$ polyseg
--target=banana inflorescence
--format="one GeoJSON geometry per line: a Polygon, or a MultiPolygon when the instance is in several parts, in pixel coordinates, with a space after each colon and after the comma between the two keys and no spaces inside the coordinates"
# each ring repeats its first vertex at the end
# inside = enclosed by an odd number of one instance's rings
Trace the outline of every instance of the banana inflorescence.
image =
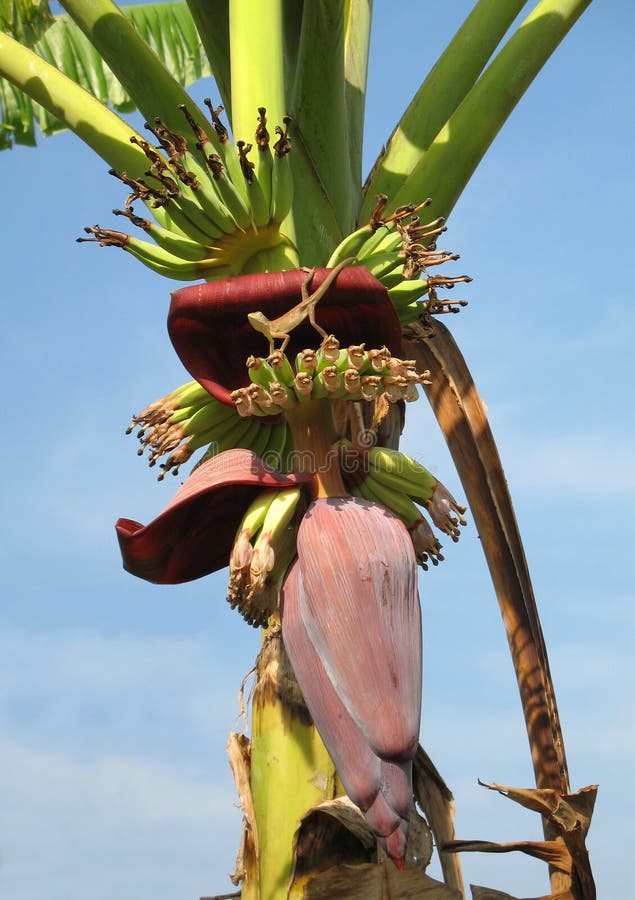
{"type": "Polygon", "coordinates": [[[255,133],[259,162],[258,168],[248,157],[253,145],[239,141],[234,149],[219,115],[223,107],[214,108],[207,98],[214,127],[208,136],[183,104],[179,107],[193,135],[193,141],[172,130],[158,118],[145,126],[156,140],[156,145],[135,136],[131,139],[148,158],[148,168],[144,178],[130,178],[125,172],[109,171],[131,190],[122,210],[113,210],[147,233],[152,242],[97,225],[83,229],[90,237],[77,240],[98,242],[102,246],[118,246],[161,275],[178,280],[218,279],[241,273],[249,267],[249,261],[263,252],[283,248],[295,252],[289,240],[279,230],[290,211],[293,199],[293,186],[288,157],[291,146],[289,135],[290,117],[284,117],[284,128],[276,127],[277,140],[271,153],[264,108],[259,109],[258,126],[255,133]],[[133,204],[142,201],[154,215],[156,223],[135,214],[133,204]]]}
{"type": "MultiPolygon", "coordinates": [[[[249,158],[254,145],[238,139],[235,150],[220,117],[221,107],[216,108],[206,99],[214,128],[207,135],[183,103],[180,107],[194,140],[191,147],[186,137],[174,131],[158,118],[146,125],[157,145],[134,136],[130,138],[149,159],[145,178],[130,178],[125,172],[109,171],[131,190],[122,210],[112,211],[143,230],[151,241],[96,225],[84,229],[90,237],[77,239],[122,248],[157,273],[178,280],[216,280],[259,269],[262,252],[279,251],[279,267],[287,267],[298,255],[290,240],[279,230],[292,211],[294,188],[289,160],[291,119],[287,115],[275,130],[277,138],[271,150],[265,108],[260,107],[254,139],[257,149],[258,165],[249,158]],[[156,218],[155,222],[135,214],[133,202],[144,202],[156,218]]],[[[333,268],[349,257],[356,257],[353,264],[365,266],[386,288],[403,326],[421,317],[459,311],[468,301],[438,298],[438,289],[472,281],[467,275],[449,276],[430,274],[430,269],[459,258],[458,253],[437,249],[436,240],[446,229],[443,217],[422,224],[419,213],[432,201],[401,206],[386,216],[387,196],[380,193],[369,222],[344,238],[329,258],[327,268],[333,268]]]]}
{"type": "Polygon", "coordinates": [[[438,288],[452,289],[455,284],[471,282],[471,277],[464,275],[450,277],[430,274],[428,269],[459,259],[459,255],[448,250],[437,250],[436,239],[447,229],[442,217],[423,224],[418,213],[432,202],[429,198],[422,203],[398,207],[391,215],[383,217],[388,196],[381,194],[368,223],[344,238],[330,257],[326,267],[334,267],[347,257],[356,256],[356,265],[364,265],[386,288],[403,326],[407,325],[421,317],[459,311],[468,301],[440,299],[437,293],[438,288]]]}
{"type": "Polygon", "coordinates": [[[299,488],[267,489],[260,493],[250,505],[238,529],[230,558],[230,574],[227,599],[231,607],[237,609],[247,622],[255,627],[265,626],[277,606],[280,585],[290,562],[296,553],[297,515],[302,494],[299,488]]]}
{"type": "Polygon", "coordinates": [[[290,429],[285,421],[272,424],[253,419],[244,419],[235,408],[222,403],[209,395],[199,383],[192,380],[144,409],[140,414],[133,417],[127,433],[138,427],[139,455],[148,450],[150,467],[154,466],[161,457],[165,456],[158,479],[162,480],[167,472],[178,474],[179,467],[188,461],[197,450],[208,447],[200,462],[226,450],[237,448],[251,449],[273,469],[277,469],[291,449],[290,429]]]}
{"type": "Polygon", "coordinates": [[[440,552],[441,546],[417,504],[425,508],[436,527],[456,542],[460,535],[460,527],[467,525],[464,515],[466,508],[459,505],[449,492],[425,467],[409,456],[399,451],[381,447],[361,448],[349,441],[342,439],[336,445],[340,459],[340,464],[346,485],[353,495],[385,506],[397,515],[410,531],[418,560],[425,570],[429,561],[435,566],[444,559],[440,552]]]}
{"type": "Polygon", "coordinates": [[[418,398],[417,384],[428,384],[429,372],[417,373],[414,360],[403,360],[392,356],[388,348],[366,350],[363,344],[341,348],[338,339],[328,334],[317,350],[306,349],[297,354],[293,366],[282,350],[275,350],[267,358],[249,357],[247,364],[251,385],[233,391],[231,396],[241,417],[268,416],[280,413],[310,399],[346,399],[356,401],[373,401],[382,394],[392,403],[402,400],[413,401],[418,398]]]}

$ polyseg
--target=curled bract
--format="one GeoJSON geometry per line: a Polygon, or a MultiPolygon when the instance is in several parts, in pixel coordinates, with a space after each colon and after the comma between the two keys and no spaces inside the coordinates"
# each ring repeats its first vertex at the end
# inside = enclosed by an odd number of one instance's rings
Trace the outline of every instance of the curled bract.
{"type": "MultiPolygon", "coordinates": [[[[173,293],[168,319],[168,330],[177,353],[192,376],[215,398],[231,405],[231,392],[250,383],[244,362],[250,356],[261,357],[268,347],[262,335],[253,329],[247,318],[248,313],[261,312],[272,320],[287,312],[299,302],[306,271],[300,270],[252,274],[185,287],[173,293]]],[[[316,307],[316,320],[327,333],[337,335],[342,345],[357,345],[365,342],[370,346],[387,346],[393,356],[399,356],[401,348],[401,326],[385,287],[362,266],[352,266],[340,272],[316,307]]],[[[287,351],[290,356],[316,344],[316,332],[307,320],[294,328],[287,351]]],[[[329,269],[315,269],[311,288],[317,290],[329,273],[329,269]]]]}
{"type": "Polygon", "coordinates": [[[146,526],[130,519],[120,518],[115,525],[125,569],[138,577],[154,583],[180,583],[198,578],[225,567],[230,557],[236,531],[249,504],[265,488],[284,488],[308,483],[313,476],[305,474],[282,475],[272,471],[254,452],[244,449],[235,449],[221,453],[199,466],[182,485],[166,508],[146,526]]]}

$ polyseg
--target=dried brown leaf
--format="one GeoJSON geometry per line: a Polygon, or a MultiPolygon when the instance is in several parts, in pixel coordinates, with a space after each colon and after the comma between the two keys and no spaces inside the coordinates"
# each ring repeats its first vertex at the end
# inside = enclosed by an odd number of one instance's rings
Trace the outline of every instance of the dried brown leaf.
{"type": "Polygon", "coordinates": [[[588,786],[571,795],[563,795],[556,791],[545,789],[514,788],[509,786],[479,782],[483,786],[489,789],[494,790],[525,807],[538,812],[547,818],[562,832],[581,832],[584,836],[588,833],[597,793],[597,785],[588,786]]]}
{"type": "Polygon", "coordinates": [[[418,368],[431,370],[431,383],[425,390],[444,434],[458,471],[477,527],[501,609],[518,679],[538,787],[556,788],[565,794],[569,789],[567,766],[555,697],[543,636],[523,547],[504,473],[482,401],[463,357],[447,328],[436,320],[427,330],[417,324],[408,329],[403,353],[417,360],[418,368]]]}
{"type": "Polygon", "coordinates": [[[258,873],[257,861],[259,856],[257,826],[250,785],[251,771],[251,751],[249,739],[243,734],[232,732],[229,737],[228,743],[226,748],[236,787],[238,791],[243,817],[242,832],[236,862],[235,872],[230,876],[232,883],[237,885],[247,878],[248,873],[258,873]]]}
{"type": "Polygon", "coordinates": [[[516,898],[506,893],[493,889],[471,885],[470,886],[472,893],[472,900],[575,900],[574,896],[569,891],[555,895],[547,895],[537,898],[516,898]]]}
{"type": "Polygon", "coordinates": [[[524,789],[494,784],[487,785],[482,783],[485,787],[496,791],[529,809],[539,812],[550,824],[554,832],[560,835],[570,856],[575,873],[575,880],[577,892],[581,900],[595,900],[596,892],[585,842],[591,820],[597,793],[597,785],[588,786],[571,795],[563,795],[557,791],[545,789],[524,789]]]}
{"type": "Polygon", "coordinates": [[[366,864],[358,866],[339,866],[308,880],[301,900],[462,900],[462,895],[422,873],[419,869],[406,866],[405,870],[401,873],[387,860],[384,864],[366,864]]]}
{"type": "Polygon", "coordinates": [[[346,796],[321,804],[308,812],[303,818],[294,840],[295,861],[289,894],[290,900],[317,898],[363,898],[367,900],[377,897],[383,900],[424,897],[428,900],[461,900],[462,895],[455,892],[435,893],[430,891],[445,887],[425,877],[423,871],[429,862],[432,851],[432,837],[425,821],[413,810],[411,815],[405,871],[401,874],[378,848],[376,837],[358,808],[346,796]]]}
{"type": "Polygon", "coordinates": [[[423,748],[419,746],[413,762],[413,787],[416,800],[425,815],[435,840],[438,849],[444,880],[447,885],[463,894],[464,888],[459,856],[453,853],[446,852],[441,848],[446,842],[455,839],[454,822],[454,798],[442,777],[423,748]]]}
{"type": "Polygon", "coordinates": [[[444,845],[445,850],[451,852],[474,852],[503,853],[519,851],[535,858],[541,859],[559,870],[567,873],[571,872],[572,864],[570,854],[561,841],[524,841],[500,843],[476,840],[455,840],[444,845]]]}

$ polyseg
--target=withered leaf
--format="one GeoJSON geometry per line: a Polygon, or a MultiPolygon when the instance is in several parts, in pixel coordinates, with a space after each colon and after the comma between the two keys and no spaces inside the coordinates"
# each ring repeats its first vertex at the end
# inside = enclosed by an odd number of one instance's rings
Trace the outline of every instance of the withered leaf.
{"type": "Polygon", "coordinates": [[[566,847],[559,841],[523,841],[502,843],[474,840],[456,840],[444,844],[444,850],[451,852],[473,852],[504,853],[518,851],[542,860],[561,871],[569,873],[572,867],[571,859],[566,847]]]}

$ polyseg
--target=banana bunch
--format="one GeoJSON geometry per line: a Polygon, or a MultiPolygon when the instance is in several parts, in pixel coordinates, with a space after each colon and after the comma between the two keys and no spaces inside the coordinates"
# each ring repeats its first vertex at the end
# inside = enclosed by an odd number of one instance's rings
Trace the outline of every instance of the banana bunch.
{"type": "Polygon", "coordinates": [[[436,243],[437,237],[446,231],[445,220],[441,217],[423,224],[417,213],[431,203],[430,197],[419,205],[409,204],[399,207],[388,217],[383,216],[388,196],[381,194],[368,223],[347,236],[334,251],[327,264],[330,269],[349,256],[356,257],[356,265],[364,265],[386,288],[403,326],[409,324],[421,316],[459,311],[468,301],[439,299],[437,288],[452,289],[455,284],[471,282],[471,278],[465,275],[450,277],[429,274],[428,269],[459,259],[459,255],[448,250],[437,250],[436,243]]]}
{"type": "Polygon", "coordinates": [[[436,527],[456,542],[460,535],[460,527],[467,524],[464,515],[466,508],[458,504],[446,488],[423,466],[415,460],[399,451],[381,447],[366,449],[359,448],[349,441],[342,439],[335,445],[339,454],[341,469],[348,487],[353,495],[385,506],[397,515],[409,529],[418,559],[426,571],[428,561],[435,565],[442,561],[441,546],[428,522],[424,519],[417,503],[425,508],[436,527]]]}
{"type": "Polygon", "coordinates": [[[402,360],[392,356],[388,348],[366,350],[363,344],[341,348],[338,339],[329,334],[317,350],[306,349],[297,354],[293,366],[282,350],[276,350],[266,358],[250,356],[246,361],[251,385],[233,391],[231,396],[241,417],[266,416],[282,413],[309,399],[342,399],[371,401],[383,394],[389,402],[418,400],[417,384],[428,384],[429,372],[417,373],[414,360],[402,360]]]}
{"type": "Polygon", "coordinates": [[[296,552],[297,517],[296,511],[303,495],[299,488],[268,489],[261,492],[250,505],[238,529],[230,558],[230,573],[227,598],[231,608],[237,608],[248,623],[255,627],[264,627],[277,607],[279,588],[285,573],[296,552]]]}
{"type": "Polygon", "coordinates": [[[197,450],[207,446],[207,450],[200,462],[226,450],[238,447],[252,450],[272,469],[280,471],[292,448],[290,429],[285,421],[271,424],[241,417],[235,408],[222,403],[209,395],[195,380],[180,387],[165,397],[151,404],[138,415],[133,416],[131,424],[125,432],[129,434],[138,426],[137,436],[140,442],[138,456],[149,450],[149,464],[152,468],[162,456],[168,455],[162,465],[158,480],[162,480],[170,470],[176,476],[180,466],[188,461],[197,450]]]}
{"type": "Polygon", "coordinates": [[[193,148],[184,136],[173,131],[158,118],[145,126],[157,142],[157,146],[134,135],[131,139],[149,159],[146,177],[134,179],[111,168],[110,173],[131,189],[123,208],[113,210],[115,215],[125,217],[153,240],[143,240],[121,231],[93,226],[83,230],[92,237],[77,239],[122,248],[157,273],[176,280],[219,279],[242,273],[252,258],[263,251],[280,248],[283,253],[295,251],[290,241],[280,233],[280,227],[292,209],[293,185],[288,156],[291,146],[288,133],[291,118],[285,117],[284,128],[276,127],[277,140],[271,151],[265,108],[260,108],[255,138],[259,163],[257,168],[248,157],[253,145],[238,141],[237,154],[219,117],[222,107],[215,108],[205,99],[215,129],[208,137],[184,104],[179,106],[194,137],[193,148]],[[135,214],[133,204],[137,200],[144,203],[152,212],[156,222],[135,214]]]}

